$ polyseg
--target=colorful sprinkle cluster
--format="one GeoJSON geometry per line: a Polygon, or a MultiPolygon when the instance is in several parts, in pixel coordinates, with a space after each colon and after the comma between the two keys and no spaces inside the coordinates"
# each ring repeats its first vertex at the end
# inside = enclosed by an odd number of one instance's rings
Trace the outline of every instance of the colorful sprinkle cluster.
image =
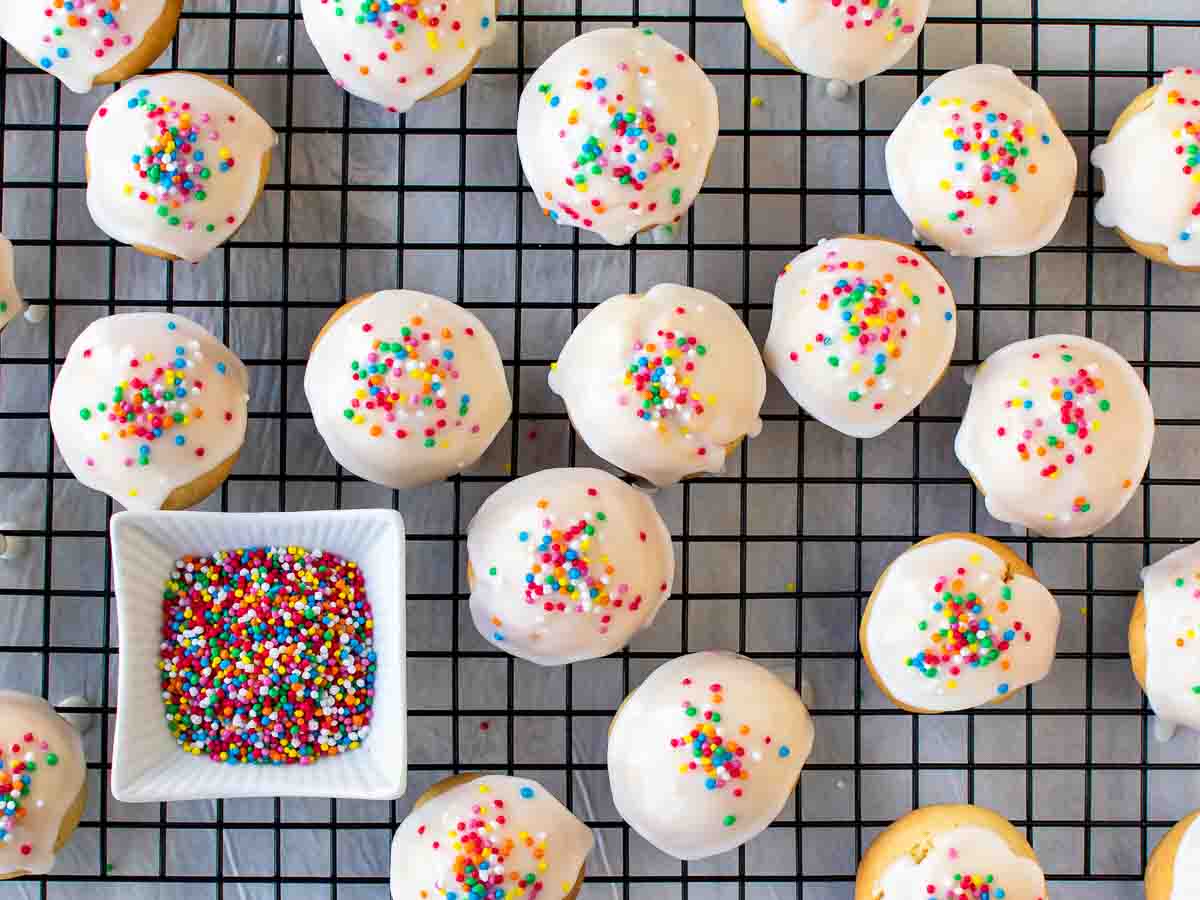
{"type": "MultiPolygon", "coordinates": [[[[896,271],[870,273],[866,261],[845,258],[837,249],[830,249],[816,271],[832,284],[825,290],[812,291],[803,287],[799,294],[807,302],[814,302],[829,324],[811,335],[802,348],[805,354],[824,353],[830,376],[854,379],[845,397],[850,403],[869,402],[876,412],[886,407],[886,392],[894,386],[888,368],[902,358],[906,341],[915,325],[909,309],[921,306],[922,299],[905,279],[911,271],[931,269],[918,255],[898,254],[895,258],[896,271]]],[[[800,351],[794,350],[788,355],[792,362],[800,362],[800,351]]],[[[937,293],[943,296],[947,291],[945,284],[938,284],[937,293]]],[[[954,314],[947,312],[943,321],[951,323],[954,314]]],[[[781,275],[790,272],[790,264],[781,275]]]]}
{"type": "MultiPolygon", "coordinates": [[[[0,844],[11,845],[18,842],[22,823],[30,812],[30,796],[36,775],[42,765],[52,768],[58,765],[60,759],[47,742],[38,738],[31,732],[26,732],[20,740],[5,746],[0,744],[0,844]]],[[[22,856],[29,856],[35,848],[29,843],[18,843],[18,850],[22,856]]],[[[41,806],[42,801],[35,801],[34,808],[41,806]]]]}
{"type": "MultiPolygon", "coordinates": [[[[929,679],[941,679],[942,686],[948,691],[957,690],[960,679],[972,671],[998,667],[1002,673],[1011,669],[1013,646],[1032,641],[1032,635],[1017,619],[1004,626],[1000,619],[1008,613],[1013,594],[1010,585],[992,580],[986,590],[977,572],[967,567],[958,567],[952,574],[940,576],[933,584],[929,615],[916,622],[916,631],[930,645],[905,660],[907,666],[929,679]]],[[[1010,685],[1002,679],[996,686],[997,696],[1009,693],[1010,685]]],[[[979,553],[968,557],[968,566],[978,567],[983,561],[979,553]]]]}
{"type": "MultiPolygon", "coordinates": [[[[622,376],[623,394],[617,399],[620,406],[632,405],[634,414],[663,435],[673,430],[682,437],[690,437],[695,419],[703,415],[706,409],[716,403],[715,395],[703,396],[694,390],[694,375],[699,361],[708,355],[710,349],[695,337],[672,329],[658,329],[653,339],[634,342],[630,361],[622,376]]],[[[696,452],[703,457],[707,452],[705,447],[699,447],[696,452]]],[[[685,312],[680,306],[675,312],[681,315],[685,312]]]]}
{"type": "MultiPolygon", "coordinates": [[[[1031,157],[1031,146],[1038,137],[1036,126],[1001,111],[994,111],[987,99],[969,101],[961,97],[949,97],[936,100],[938,109],[950,117],[942,134],[954,157],[953,172],[939,181],[938,187],[948,196],[946,218],[961,227],[964,235],[973,236],[978,212],[998,205],[1004,196],[1019,193],[1023,177],[1037,175],[1038,167],[1031,157]]],[[[1041,145],[1049,145],[1052,139],[1049,133],[1041,133],[1041,145]]],[[[935,99],[926,94],[918,102],[928,107],[935,99]]],[[[925,219],[921,226],[929,229],[930,223],[925,219]]]]}
{"type": "MultiPolygon", "coordinates": [[[[455,332],[446,326],[439,329],[428,326],[422,316],[414,314],[393,341],[369,337],[369,347],[363,359],[352,361],[350,376],[354,384],[353,394],[342,414],[350,425],[364,427],[372,438],[391,436],[398,440],[415,439],[428,449],[448,447],[449,431],[467,429],[473,434],[479,432],[478,424],[468,426],[466,422],[471,406],[471,396],[465,392],[453,397],[450,387],[463,376],[456,363],[455,332]]],[[[362,334],[370,336],[376,327],[370,323],[363,323],[362,334]]],[[[467,339],[475,336],[475,329],[467,326],[462,332],[467,339]]]]}
{"type": "MultiPolygon", "coordinates": [[[[208,198],[209,184],[214,175],[229,172],[238,164],[231,149],[224,141],[219,126],[232,127],[237,123],[237,116],[215,117],[208,113],[194,111],[190,103],[163,96],[154,99],[148,89],[142,89],[127,101],[128,108],[144,114],[146,130],[144,144],[129,157],[133,178],[122,187],[124,195],[142,204],[153,212],[165,225],[190,231],[199,228],[208,233],[215,232],[218,223],[232,226],[238,221],[235,215],[227,214],[217,219],[198,209],[208,198]]],[[[98,113],[103,119],[108,113],[103,106],[98,113]]]]}
{"type": "MultiPolygon", "coordinates": [[[[1191,185],[1200,185],[1200,121],[1188,120],[1179,128],[1173,130],[1171,135],[1175,154],[1180,157],[1183,164],[1181,170],[1191,185]]],[[[1168,91],[1167,104],[1173,106],[1200,108],[1200,98],[1189,98],[1176,89],[1168,91]]],[[[1200,219],[1200,200],[1190,210],[1192,224],[1180,231],[1179,240],[1186,242],[1192,240],[1193,230],[1200,224],[1195,220],[1200,219]]],[[[1182,69],[1169,71],[1168,74],[1196,75],[1198,71],[1191,69],[1182,69]]]]}
{"type": "MultiPolygon", "coordinates": [[[[994,874],[984,873],[955,872],[942,884],[927,883],[924,896],[927,900],[1005,900],[1007,893],[994,874]]],[[[949,860],[954,861],[959,858],[959,852],[952,847],[948,852],[949,860]]],[[[1040,897],[1030,900],[1044,900],[1040,897]]]]}
{"type": "Polygon", "coordinates": [[[120,15],[126,0],[51,0],[42,6],[48,29],[41,40],[46,49],[44,55],[37,61],[42,68],[50,71],[58,64],[70,60],[73,54],[63,39],[68,36],[87,36],[93,45],[91,55],[99,61],[112,53],[133,47],[134,37],[122,29],[120,15]]]}
{"type": "MultiPolygon", "coordinates": [[[[1175,588],[1185,593],[1193,602],[1200,602],[1200,570],[1194,570],[1191,576],[1191,581],[1182,576],[1178,576],[1173,583],[1175,588]]],[[[1183,620],[1180,625],[1180,629],[1175,639],[1175,646],[1179,649],[1185,649],[1196,640],[1199,635],[1195,625],[1187,620],[1183,620]]],[[[1200,684],[1194,684],[1191,689],[1194,695],[1200,696],[1200,684]]]]}
{"type": "Polygon", "coordinates": [[[370,731],[376,667],[373,639],[374,622],[361,570],[352,562],[327,552],[280,546],[214,552],[211,556],[182,558],[165,584],[163,596],[164,622],[159,664],[168,728],[186,752],[231,764],[308,764],[358,747],[370,731]]]}
{"type": "MultiPolygon", "coordinates": [[[[706,703],[697,703],[685,696],[681,702],[681,711],[688,729],[682,736],[670,739],[670,746],[685,755],[686,760],[679,765],[679,774],[684,777],[696,775],[702,777],[706,791],[726,791],[734,799],[741,798],[745,792],[741,784],[751,778],[750,763],[762,762],[765,750],[748,750],[752,728],[744,724],[736,728],[736,737],[727,736],[720,708],[724,702],[724,686],[718,682],[707,685],[706,703]]],[[[737,823],[737,815],[730,813],[722,817],[721,824],[727,828],[737,823]]],[[[691,678],[685,677],[680,685],[688,694],[696,689],[691,678]]],[[[775,752],[781,758],[787,758],[792,753],[787,745],[780,745],[775,752]]],[[[773,740],[769,734],[759,739],[763,748],[771,747],[773,740]]]]}
{"type": "Polygon", "coordinates": [[[890,42],[896,40],[897,36],[911,34],[916,30],[913,25],[906,22],[902,8],[891,0],[828,0],[830,6],[844,14],[844,25],[846,29],[871,28],[877,24],[886,32],[885,39],[890,42]]]}

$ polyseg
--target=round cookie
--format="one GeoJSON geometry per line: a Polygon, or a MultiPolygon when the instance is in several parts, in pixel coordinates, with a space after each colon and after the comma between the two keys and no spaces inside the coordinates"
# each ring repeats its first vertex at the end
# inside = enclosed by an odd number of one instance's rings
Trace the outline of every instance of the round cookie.
{"type": "Polygon", "coordinates": [[[964,710],[1003,700],[1046,676],[1053,662],[1060,620],[1058,604],[1030,567],[1007,546],[976,534],[948,533],[926,539],[906,551],[886,568],[876,583],[860,623],[859,636],[864,660],[874,681],[895,705],[911,713],[938,713],[964,710]]]}
{"type": "Polygon", "coordinates": [[[1063,224],[1073,196],[1078,165],[1075,152],[1042,97],[1019,81],[1011,70],[997,65],[974,65],[947,73],[933,82],[907,112],[886,143],[885,158],[890,190],[913,226],[914,233],[956,255],[979,257],[1028,255],[1049,243],[1063,224]]]}
{"type": "Polygon", "coordinates": [[[611,244],[627,244],[637,232],[677,222],[692,205],[706,176],[718,136],[718,107],[715,87],[693,59],[648,29],[606,28],[580,35],[558,49],[531,77],[520,97],[517,130],[518,147],[523,171],[545,214],[557,223],[596,232],[611,244]]]}
{"type": "Polygon", "coordinates": [[[86,802],[85,755],[79,734],[41,698],[15,691],[0,690],[0,792],[9,800],[0,813],[0,880],[29,875],[45,875],[53,867],[56,853],[67,843],[81,819],[86,802]]]}
{"type": "Polygon", "coordinates": [[[950,286],[929,259],[912,247],[880,238],[857,235],[824,240],[786,265],[776,284],[770,330],[762,353],[768,369],[778,377],[795,401],[817,420],[851,437],[868,438],[881,434],[915,409],[943,376],[949,364],[956,339],[956,308],[950,286]]]}
{"type": "Polygon", "coordinates": [[[575,900],[583,886],[585,861],[595,843],[592,832],[540,784],[526,778],[468,773],[447,778],[432,787],[417,800],[411,813],[400,825],[392,842],[390,888],[393,900],[428,897],[443,900],[496,900],[526,896],[540,900],[575,900]]]}
{"type": "Polygon", "coordinates": [[[1096,220],[1103,226],[1116,229],[1121,238],[1139,254],[1154,261],[1190,271],[1200,271],[1200,115],[1200,69],[1169,69],[1160,85],[1147,90],[1134,99],[1114,123],[1107,142],[1093,149],[1090,162],[1102,172],[1104,193],[1095,206],[1096,220]]]}
{"type": "Polygon", "coordinates": [[[933,805],[914,810],[893,823],[875,839],[859,864],[855,888],[855,900],[911,900],[918,897],[934,900],[1048,900],[1046,879],[1034,852],[1023,835],[1004,818],[988,809],[969,805],[933,805]]]}
{"type": "Polygon", "coordinates": [[[675,284],[660,284],[644,295],[626,294],[610,298],[592,310],[574,330],[549,374],[549,388],[563,399],[572,423],[590,449],[603,459],[660,487],[693,475],[723,471],[726,458],[744,436],[756,436],[762,428],[759,412],[767,391],[765,369],[754,340],[734,309],[710,293],[675,284]]]}
{"type": "Polygon", "coordinates": [[[855,84],[896,65],[916,43],[929,11],[930,0],[853,0],[742,0],[747,22],[758,44],[780,62],[808,75],[855,84]]]}
{"type": "Polygon", "coordinates": [[[87,205],[96,225],[112,238],[153,256],[195,263],[231,237],[246,220],[262,192],[270,170],[271,154],[278,136],[241,95],[222,82],[189,72],[170,72],[133,79],[105,100],[92,118],[86,133],[87,205]]]}
{"type": "Polygon", "coordinates": [[[15,283],[13,244],[0,233],[0,332],[15,318],[23,313],[26,307],[22,297],[15,283]]]}
{"type": "Polygon", "coordinates": [[[363,479],[394,488],[407,488],[442,480],[476,463],[510,417],[512,402],[501,357],[493,337],[479,319],[463,307],[439,297],[410,290],[392,290],[361,296],[338,309],[318,334],[305,371],[304,388],[318,430],[338,464],[363,479]]]}
{"type": "Polygon", "coordinates": [[[1197,824],[1200,819],[1200,812],[1195,812],[1178,822],[1160,841],[1151,855],[1144,874],[1144,885],[1146,900],[1187,900],[1195,894],[1195,885],[1200,882],[1200,828],[1197,824]]]}
{"type": "Polygon", "coordinates": [[[624,701],[610,725],[607,759],[613,801],[620,816],[647,841],[665,853],[684,861],[705,858],[737,848],[762,832],[778,815],[791,795],[814,742],[813,724],[799,694],[778,676],[747,658],[730,652],[710,651],[678,657],[659,667],[624,701]]]}
{"type": "Polygon", "coordinates": [[[1093,534],[1111,522],[1132,498],[1148,464],[1154,435],[1154,414],[1146,387],[1126,360],[1106,345],[1080,335],[1051,335],[1013,343],[993,353],[976,371],[968,405],[955,441],[955,454],[984,494],[989,515],[1048,537],[1076,537],[1093,534]]]}
{"type": "Polygon", "coordinates": [[[185,509],[200,502],[220,486],[232,470],[245,437],[248,408],[248,374],[243,364],[226,346],[190,319],[167,313],[138,313],[108,316],[92,322],[71,345],[53,388],[49,410],[52,431],[62,459],[81,484],[102,492],[132,510],[185,509]]]}
{"type": "Polygon", "coordinates": [[[608,473],[587,467],[543,470],[505,484],[485,501],[468,526],[468,575],[471,584],[470,609],[476,626],[483,638],[514,656],[542,665],[561,665],[609,655],[627,644],[635,634],[649,626],[670,595],[674,574],[674,555],[670,532],[647,495],[608,473]]]}
{"type": "Polygon", "coordinates": [[[27,60],[59,79],[67,88],[76,93],[87,93],[95,86],[124,81],[142,72],[160,56],[174,38],[184,0],[10,0],[0,5],[0,37],[27,60]]]}
{"type": "Polygon", "coordinates": [[[365,4],[357,0],[300,0],[308,35],[322,61],[338,85],[353,95],[388,108],[391,112],[406,113],[421,99],[444,95],[457,89],[467,82],[483,49],[493,44],[497,36],[495,0],[443,0],[439,3],[421,4],[404,0],[385,0],[381,3],[365,4]]]}

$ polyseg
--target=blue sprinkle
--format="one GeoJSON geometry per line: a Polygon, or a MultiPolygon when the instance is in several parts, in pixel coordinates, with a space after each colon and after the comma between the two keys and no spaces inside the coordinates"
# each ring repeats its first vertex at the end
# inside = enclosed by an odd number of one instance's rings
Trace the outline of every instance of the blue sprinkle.
{"type": "Polygon", "coordinates": [[[489,27],[491,23],[490,17],[484,16],[481,20],[481,27],[485,29],[489,27]]]}
{"type": "Polygon", "coordinates": [[[533,798],[534,794],[534,790],[527,786],[521,788],[519,793],[521,797],[525,799],[529,799],[533,798]]]}
{"type": "Polygon", "coordinates": [[[174,322],[168,322],[167,326],[168,330],[176,330],[177,326],[178,325],[174,322]]]}
{"type": "Polygon", "coordinates": [[[42,57],[39,61],[41,66],[48,69],[52,68],[53,64],[52,60],[47,57],[42,57]]]}
{"type": "Polygon", "coordinates": [[[225,362],[218,362],[216,366],[217,371],[222,374],[225,374],[227,368],[225,362]]]}
{"type": "Polygon", "coordinates": [[[781,746],[778,752],[781,758],[787,758],[791,752],[789,746],[783,745],[785,746],[781,746]]]}
{"type": "Polygon", "coordinates": [[[950,311],[946,311],[948,312],[945,312],[944,317],[946,321],[950,321],[953,319],[953,315],[950,311]]]}
{"type": "Polygon", "coordinates": [[[998,694],[1004,694],[1008,693],[1009,689],[1008,683],[1000,683],[997,687],[998,694]]]}
{"type": "Polygon", "coordinates": [[[921,105],[925,106],[929,104],[932,98],[928,96],[923,96],[920,101],[921,105]]]}

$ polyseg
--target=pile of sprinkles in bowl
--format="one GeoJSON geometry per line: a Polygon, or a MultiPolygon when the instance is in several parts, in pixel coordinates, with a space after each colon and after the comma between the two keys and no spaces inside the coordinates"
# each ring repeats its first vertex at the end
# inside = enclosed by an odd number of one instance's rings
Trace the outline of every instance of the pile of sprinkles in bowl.
{"type": "Polygon", "coordinates": [[[289,546],[216,551],[210,556],[189,556],[177,561],[163,592],[164,623],[159,662],[167,727],[188,753],[231,764],[306,764],[359,747],[370,731],[376,670],[372,612],[361,571],[355,563],[325,551],[289,546]]]}

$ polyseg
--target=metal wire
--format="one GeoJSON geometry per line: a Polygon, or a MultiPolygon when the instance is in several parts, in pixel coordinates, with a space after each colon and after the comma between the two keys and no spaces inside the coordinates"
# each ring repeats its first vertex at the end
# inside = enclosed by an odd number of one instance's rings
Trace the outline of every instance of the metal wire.
{"type": "MultiPolygon", "coordinates": [[[[965,715],[965,759],[933,762],[922,759],[922,721],[912,718],[910,762],[875,762],[865,749],[878,724],[910,720],[896,709],[864,707],[858,650],[803,650],[808,602],[851,603],[859,613],[872,586],[863,580],[865,546],[907,543],[923,538],[921,489],[956,487],[970,494],[969,528],[977,528],[978,497],[967,476],[922,473],[922,426],[952,425],[956,416],[913,414],[911,476],[867,474],[863,441],[855,442],[852,476],[806,473],[808,417],[790,412],[765,415],[769,427],[795,429],[795,477],[751,474],[752,443],[728,474],[683,485],[679,529],[681,653],[691,650],[688,627],[697,602],[722,601],[738,609],[738,649],[758,659],[795,663],[795,669],[827,663],[854,666],[852,700],[820,702],[817,731],[850,723],[854,753],[847,759],[809,764],[806,773],[850,773],[850,815],[840,821],[807,821],[800,816],[805,788],[773,827],[794,832],[795,875],[766,875],[748,871],[745,847],[737,853],[736,871],[719,874],[684,864],[668,875],[630,872],[630,831],[620,820],[592,820],[621,856],[610,872],[590,873],[586,896],[765,896],[851,896],[854,863],[886,819],[864,814],[864,779],[901,772],[911,779],[911,806],[932,802],[921,773],[965,774],[961,799],[976,800],[977,779],[1007,773],[1023,774],[1026,816],[1016,821],[1040,847],[1057,828],[1081,832],[1080,865],[1052,866],[1052,886],[1078,881],[1092,886],[1090,896],[1133,897],[1156,831],[1174,822],[1150,818],[1150,774],[1197,769],[1193,763],[1152,761],[1146,701],[1099,707],[1093,700],[1094,666],[1128,660],[1124,652],[1098,650],[1090,617],[1083,648],[1057,654],[1085,667],[1084,701],[1046,711],[1026,692],[1025,700],[965,715]],[[795,634],[791,650],[748,650],[748,589],[754,546],[787,539],[750,528],[753,489],[796,494],[795,589],[752,592],[755,599],[795,604],[795,634]],[[691,529],[696,492],[711,484],[732,486],[737,497],[737,534],[697,534],[691,529]],[[692,557],[731,540],[737,542],[739,591],[695,591],[691,584],[692,557]],[[1140,727],[1140,758],[1126,763],[1097,760],[1092,729],[1099,715],[1135,717],[1140,727]],[[887,534],[865,529],[864,491],[905,486],[911,490],[911,529],[887,534]],[[1044,763],[1035,755],[1034,731],[1059,717],[1083,717],[1083,760],[1044,763]],[[852,590],[806,588],[806,558],[828,544],[852,546],[855,576],[852,590]],[[805,528],[813,504],[806,487],[848,487],[854,499],[852,532],[844,535],[805,528]],[[1042,775],[1081,773],[1084,814],[1035,817],[1035,784],[1042,775]],[[1140,781],[1140,805],[1119,819],[1094,813],[1093,773],[1134,772],[1140,781]],[[1100,829],[1137,836],[1137,871],[1099,871],[1093,864],[1093,842],[1100,829]],[[815,872],[805,861],[809,834],[833,830],[853,847],[851,867],[834,873],[815,872]],[[997,720],[1024,742],[1023,760],[1003,762],[977,758],[978,730],[997,720]]],[[[467,193],[522,194],[520,177],[505,185],[471,184],[467,164],[468,137],[513,137],[512,128],[472,126],[467,115],[469,89],[460,93],[458,126],[355,125],[347,102],[340,122],[313,127],[295,123],[297,75],[322,75],[322,69],[296,65],[297,0],[277,0],[278,11],[245,8],[249,0],[228,0],[227,9],[184,12],[184,23],[220,23],[230,35],[226,65],[194,70],[232,79],[286,74],[281,178],[267,187],[282,209],[282,240],[237,239],[225,248],[221,299],[185,301],[189,307],[218,309],[227,341],[234,312],[333,308],[338,301],[290,298],[288,274],[296,248],[336,251],[340,265],[340,296],[348,296],[351,253],[363,249],[395,251],[395,283],[405,285],[405,250],[453,250],[459,296],[464,296],[470,251],[505,251],[516,260],[512,301],[465,303],[475,309],[515,308],[511,370],[515,397],[551,360],[522,354],[522,311],[566,309],[574,326],[592,297],[580,297],[581,260],[611,248],[578,240],[552,246],[571,257],[569,300],[529,303],[523,296],[525,256],[542,245],[525,241],[525,204],[514,202],[514,240],[482,243],[466,240],[467,193]],[[456,243],[352,241],[348,212],[359,194],[399,191],[456,194],[459,213],[456,243]],[[337,192],[344,214],[325,242],[291,240],[293,210],[292,145],[297,136],[328,134],[341,138],[341,181],[303,186],[306,192],[337,192]],[[240,249],[278,250],[282,295],[276,300],[231,300],[232,253],[240,249]],[[455,182],[406,185],[406,137],[421,135],[457,138],[459,158],[455,182]],[[399,186],[350,184],[351,138],[397,135],[399,186]],[[282,22],[288,34],[285,70],[238,66],[239,25],[282,22]]],[[[2,646],[0,654],[32,654],[40,660],[41,691],[50,695],[52,656],[96,654],[104,668],[97,705],[100,754],[88,764],[99,800],[81,826],[98,832],[98,867],[94,873],[36,878],[42,900],[61,883],[204,885],[218,894],[265,885],[277,900],[296,885],[316,886],[335,899],[341,885],[385,885],[387,872],[348,876],[339,870],[339,837],[351,832],[395,830],[397,807],[372,823],[340,821],[333,801],[323,822],[286,822],[279,799],[264,818],[228,821],[224,802],[217,802],[212,821],[178,821],[162,804],[156,822],[114,820],[107,788],[114,698],[109,689],[118,651],[111,636],[111,561],[106,547],[102,581],[87,589],[54,588],[54,541],[106,538],[104,529],[64,528],[55,523],[55,498],[71,477],[57,466],[45,408],[10,399],[0,404],[0,430],[41,426],[48,434],[40,465],[0,470],[0,490],[30,481],[45,484],[44,525],[14,532],[43,547],[42,588],[0,588],[0,603],[31,595],[42,599],[41,640],[2,646]],[[51,640],[51,603],[68,598],[102,604],[102,633],[95,646],[58,645],[51,640]],[[105,869],[113,834],[147,828],[158,830],[157,873],[135,875],[105,869]],[[213,830],[216,836],[213,874],[180,876],[169,867],[168,831],[213,830]],[[286,875],[281,859],[285,833],[301,828],[329,835],[328,875],[286,875]],[[274,833],[272,871],[264,875],[226,874],[225,847],[241,834],[266,829],[274,833]]],[[[687,281],[695,278],[697,250],[741,254],[741,297],[729,297],[747,321],[771,308],[766,298],[751,300],[752,254],[800,252],[813,198],[854,198],[860,232],[867,230],[868,204],[888,191],[867,185],[868,142],[890,132],[868,125],[868,92],[857,90],[855,128],[811,128],[807,78],[755,63],[748,32],[741,66],[707,67],[712,75],[742,76],[743,125],[721,128],[722,138],[743,143],[741,187],[706,186],[703,196],[740,199],[742,242],[698,241],[693,220],[679,245],[638,244],[628,250],[628,288],[638,289],[638,263],[658,254],[682,255],[687,281]],[[849,138],[858,143],[857,183],[850,188],[810,188],[806,139],[849,138]],[[750,140],[767,134],[800,141],[799,187],[752,187],[750,140]],[[800,111],[799,129],[759,129],[752,124],[752,80],[792,78],[800,111]],[[800,197],[797,231],[770,242],[751,240],[751,204],[766,197],[800,197]]],[[[614,709],[575,709],[570,667],[562,707],[471,706],[462,699],[463,666],[475,660],[503,661],[508,699],[518,697],[515,663],[500,652],[460,646],[461,575],[455,564],[449,594],[413,593],[414,602],[454,602],[450,649],[410,648],[410,659],[449,663],[450,701],[444,708],[415,710],[412,717],[450,718],[450,756],[411,765],[416,773],[461,770],[460,731],[481,718],[507,725],[506,772],[563,772],[568,805],[575,801],[576,779],[604,766],[574,759],[574,731],[588,720],[606,720],[614,709]],[[528,764],[516,757],[516,720],[562,719],[565,755],[560,761],[528,764]]],[[[1198,21],[1042,17],[1038,0],[1028,0],[1029,15],[987,15],[985,0],[974,0],[972,15],[931,17],[930,24],[974,27],[974,59],[985,62],[984,24],[1029,27],[1032,68],[1017,71],[1036,86],[1047,74],[1087,84],[1088,126],[1067,133],[1089,152],[1105,136],[1108,122],[1096,122],[1096,99],[1109,79],[1155,80],[1155,34],[1161,29],[1200,29],[1198,21]],[[1086,31],[1088,66],[1083,69],[1039,69],[1039,34],[1047,25],[1086,31]],[[1145,68],[1098,69],[1097,31],[1104,27],[1140,29],[1146,34],[1145,68]]],[[[1030,259],[1027,302],[983,302],[983,264],[973,263],[971,300],[959,304],[961,321],[972,323],[970,355],[953,360],[959,370],[979,362],[984,313],[1027,312],[1030,337],[1041,313],[1081,313],[1090,335],[1095,311],[1139,316],[1144,357],[1131,361],[1149,384],[1156,365],[1151,349],[1152,315],[1194,311],[1189,303],[1154,302],[1152,266],[1144,265],[1144,292],[1123,302],[1097,304],[1095,261],[1126,249],[1096,242],[1092,213],[1098,185],[1090,167],[1077,197],[1087,208],[1086,239],[1080,244],[1055,244],[1030,259]],[[1085,254],[1083,304],[1037,301],[1039,256],[1085,254]]],[[[49,177],[0,179],[1,189],[49,191],[49,236],[14,241],[21,248],[45,249],[50,302],[60,314],[76,307],[118,308],[117,247],[113,242],[59,237],[60,197],[85,185],[60,169],[61,146],[84,130],[85,123],[63,120],[63,89],[56,84],[45,122],[0,125],[0,173],[10,135],[49,132],[49,177]],[[60,260],[77,248],[104,248],[110,271],[103,301],[58,291],[60,260]]],[[[279,378],[279,406],[251,411],[251,421],[277,425],[277,475],[235,473],[221,492],[221,509],[230,509],[230,484],[274,482],[278,508],[287,509],[290,484],[331,484],[334,504],[341,507],[347,476],[288,472],[289,424],[311,418],[288,392],[306,359],[289,355],[288,315],[281,314],[280,355],[245,359],[249,366],[279,378]]],[[[522,0],[500,19],[515,29],[515,66],[481,66],[478,74],[528,77],[526,33],[544,23],[572,23],[575,33],[602,23],[687,23],[689,48],[695,54],[698,26],[745,29],[741,15],[700,12],[697,0],[688,0],[686,13],[643,14],[637,0],[631,14],[584,11],[584,0],[559,14],[532,12],[522,0]]],[[[1155,489],[1196,488],[1200,479],[1146,475],[1141,490],[1141,533],[1064,541],[1009,539],[1034,565],[1051,544],[1075,544],[1085,552],[1085,579],[1054,591],[1065,607],[1089,607],[1097,590],[1095,558],[1108,547],[1138,546],[1144,563],[1151,560],[1151,545],[1190,542],[1194,534],[1151,535],[1151,496],[1155,489]]],[[[452,561],[464,551],[463,488],[499,484],[501,476],[465,475],[452,480],[454,511],[450,531],[411,532],[411,544],[448,543],[452,561]]],[[[0,339],[0,378],[22,366],[45,373],[46,397],[62,352],[53,314],[47,320],[49,356],[16,351],[0,339]]],[[[565,416],[519,408],[508,438],[514,472],[522,475],[522,437],[534,423],[565,423],[565,416]]],[[[630,668],[665,660],[664,653],[626,650],[618,655],[625,691],[635,682],[630,668]]],[[[0,97],[30,69],[11,53],[0,64],[0,97]]],[[[915,67],[893,70],[924,84],[943,71],[926,66],[925,37],[918,44],[915,67]]],[[[168,265],[163,298],[137,301],[142,308],[175,308],[174,267],[168,265]]],[[[1159,418],[1160,426],[1195,427],[1200,418],[1159,418]]],[[[405,235],[404,202],[396,203],[396,235],[405,235]]],[[[1135,591],[1104,589],[1101,593],[1129,602],[1135,591]]],[[[1175,359],[1171,368],[1194,369],[1200,360],[1175,359]]],[[[180,66],[179,43],[170,50],[171,68],[180,66]]],[[[571,436],[567,458],[575,464],[577,444],[571,436]]]]}

